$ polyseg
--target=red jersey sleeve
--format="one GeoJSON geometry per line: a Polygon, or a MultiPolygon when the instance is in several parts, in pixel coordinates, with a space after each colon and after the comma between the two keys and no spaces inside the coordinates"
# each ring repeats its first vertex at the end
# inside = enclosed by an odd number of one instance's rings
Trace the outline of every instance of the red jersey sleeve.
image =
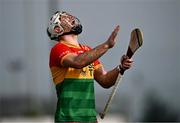
{"type": "Polygon", "coordinates": [[[50,56],[50,65],[51,67],[54,63],[57,67],[58,66],[60,65],[61,67],[63,59],[70,53],[72,53],[71,49],[67,46],[60,43],[57,44],[52,48],[50,56]]]}

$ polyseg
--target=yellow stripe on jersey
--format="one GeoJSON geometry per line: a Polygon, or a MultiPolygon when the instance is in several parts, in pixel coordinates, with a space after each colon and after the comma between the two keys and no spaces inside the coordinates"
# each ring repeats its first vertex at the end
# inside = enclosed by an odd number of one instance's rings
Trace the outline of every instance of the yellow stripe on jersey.
{"type": "Polygon", "coordinates": [[[68,68],[52,67],[51,68],[52,75],[53,81],[55,84],[59,84],[60,83],[66,78],[84,79],[93,79],[94,77],[94,69],[96,69],[100,67],[101,66],[100,64],[98,65],[94,68],[93,64],[91,64],[81,69],[71,68],[70,67],[68,68]]]}
{"type": "Polygon", "coordinates": [[[69,68],[64,68],[54,67],[49,68],[51,69],[51,70],[53,81],[55,84],[59,84],[60,83],[64,80],[64,76],[65,76],[68,69],[69,68]]]}
{"type": "Polygon", "coordinates": [[[94,78],[93,73],[94,75],[94,70],[93,65],[89,65],[81,69],[69,68],[67,73],[65,77],[66,78],[71,78],[86,79],[93,79],[94,78]]]}

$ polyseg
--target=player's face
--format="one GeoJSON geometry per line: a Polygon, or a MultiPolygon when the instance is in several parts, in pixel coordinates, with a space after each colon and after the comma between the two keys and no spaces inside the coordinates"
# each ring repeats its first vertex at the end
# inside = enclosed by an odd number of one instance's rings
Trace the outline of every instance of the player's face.
{"type": "Polygon", "coordinates": [[[62,27],[63,25],[64,32],[70,32],[73,27],[76,26],[77,22],[77,21],[76,17],[73,16],[67,13],[63,13],[60,17],[62,27]]]}

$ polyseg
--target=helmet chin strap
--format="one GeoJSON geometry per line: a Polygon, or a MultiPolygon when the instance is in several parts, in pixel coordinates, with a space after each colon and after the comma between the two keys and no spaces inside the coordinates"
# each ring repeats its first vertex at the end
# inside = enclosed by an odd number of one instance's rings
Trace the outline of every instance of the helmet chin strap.
{"type": "Polygon", "coordinates": [[[82,31],[82,25],[78,25],[78,26],[73,27],[71,32],[76,35],[80,34],[82,31]]]}
{"type": "Polygon", "coordinates": [[[72,34],[79,35],[82,31],[82,25],[78,25],[78,26],[73,27],[70,32],[66,32],[59,36],[69,35],[67,34],[72,34]]]}

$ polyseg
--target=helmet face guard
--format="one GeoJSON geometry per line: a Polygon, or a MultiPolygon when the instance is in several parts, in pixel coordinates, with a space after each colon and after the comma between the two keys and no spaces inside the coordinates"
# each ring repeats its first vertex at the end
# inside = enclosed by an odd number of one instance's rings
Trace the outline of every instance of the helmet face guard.
{"type": "Polygon", "coordinates": [[[51,18],[47,29],[48,36],[49,36],[51,40],[58,40],[59,37],[65,35],[69,34],[73,34],[77,35],[81,33],[82,31],[82,26],[79,20],[79,19],[74,16],[73,16],[66,12],[58,12],[60,11],[56,12],[51,18]]]}

